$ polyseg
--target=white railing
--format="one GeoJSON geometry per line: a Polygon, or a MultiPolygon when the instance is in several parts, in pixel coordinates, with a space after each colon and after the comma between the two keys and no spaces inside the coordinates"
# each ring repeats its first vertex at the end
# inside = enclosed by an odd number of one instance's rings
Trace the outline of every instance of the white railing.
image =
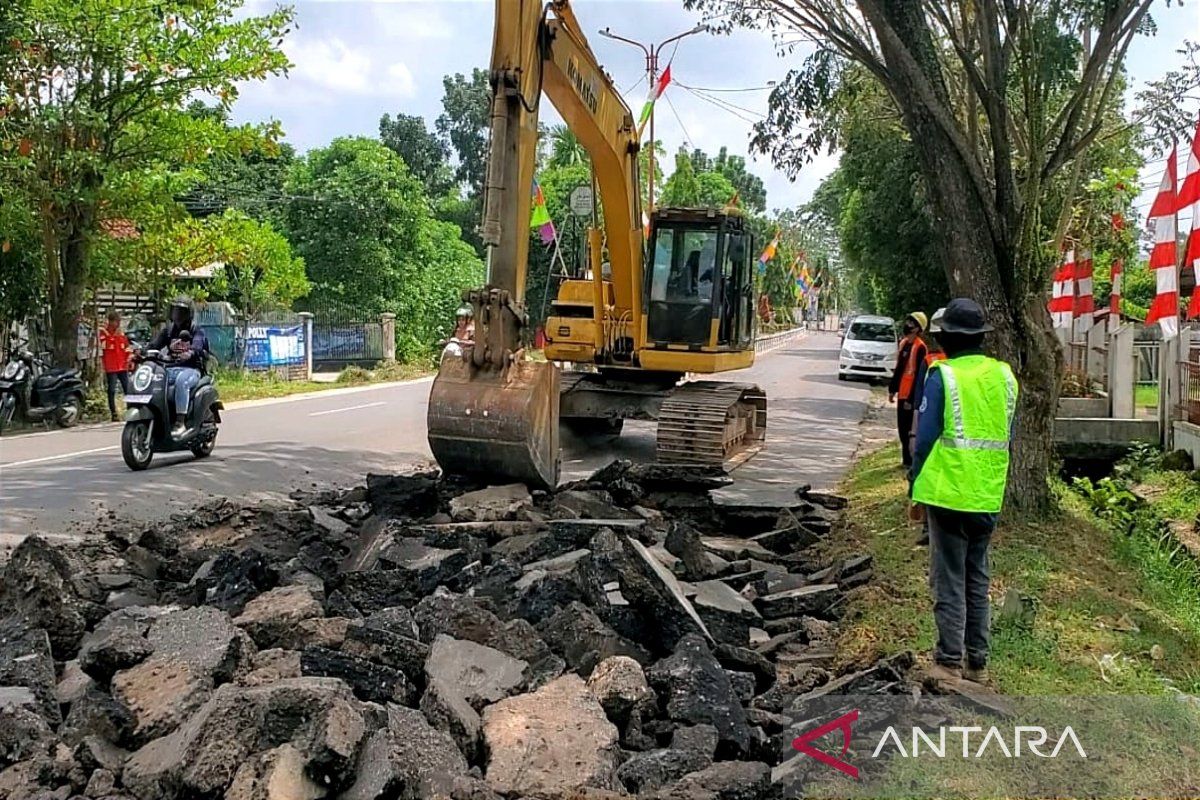
{"type": "Polygon", "coordinates": [[[797,327],[775,333],[760,335],[755,342],[755,353],[763,354],[800,339],[808,332],[806,328],[797,327]]]}

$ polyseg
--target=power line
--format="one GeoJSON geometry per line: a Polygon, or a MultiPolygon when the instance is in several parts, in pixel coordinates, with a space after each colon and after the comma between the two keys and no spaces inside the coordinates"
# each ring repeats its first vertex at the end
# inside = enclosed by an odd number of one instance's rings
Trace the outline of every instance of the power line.
{"type": "Polygon", "coordinates": [[[746,116],[736,110],[732,109],[716,99],[691,90],[688,90],[695,96],[716,107],[750,124],[756,124],[758,120],[746,116]]]}
{"type": "Polygon", "coordinates": [[[770,90],[777,88],[773,85],[767,85],[755,87],[734,88],[720,87],[698,87],[676,82],[683,88],[695,91],[726,93],[745,93],[770,90]]]}
{"type": "Polygon", "coordinates": [[[759,111],[741,106],[726,100],[709,95],[702,91],[694,89],[688,89],[693,93],[731,111],[735,110],[755,117],[759,119],[766,119],[767,115],[759,111]]]}
{"type": "Polygon", "coordinates": [[[690,146],[694,146],[694,142],[688,133],[686,127],[681,118],[669,95],[665,94],[663,95],[667,102],[682,130],[685,142],[690,146]]]}

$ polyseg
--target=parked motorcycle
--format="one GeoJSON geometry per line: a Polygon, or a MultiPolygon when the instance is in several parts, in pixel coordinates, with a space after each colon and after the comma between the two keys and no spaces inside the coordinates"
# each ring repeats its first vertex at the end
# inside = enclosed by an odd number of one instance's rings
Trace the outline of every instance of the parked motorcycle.
{"type": "Polygon", "coordinates": [[[52,421],[63,427],[71,427],[79,421],[82,411],[85,386],[78,369],[55,368],[39,356],[27,350],[23,341],[14,348],[0,374],[0,432],[9,427],[16,418],[31,422],[52,421]]]}
{"type": "Polygon", "coordinates": [[[125,397],[126,409],[121,445],[124,461],[131,470],[138,471],[148,468],[155,453],[190,450],[197,459],[207,457],[214,450],[222,406],[213,379],[205,373],[191,392],[189,409],[183,431],[177,434],[172,431],[172,390],[168,385],[166,368],[173,364],[170,352],[146,349],[140,356],[141,360],[131,379],[131,393],[125,397]]]}

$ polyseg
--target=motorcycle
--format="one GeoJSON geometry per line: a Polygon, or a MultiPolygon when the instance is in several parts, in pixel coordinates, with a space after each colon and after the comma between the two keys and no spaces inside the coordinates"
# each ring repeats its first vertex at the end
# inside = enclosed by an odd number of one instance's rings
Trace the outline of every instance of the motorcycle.
{"type": "Polygon", "coordinates": [[[55,368],[39,356],[25,349],[22,341],[11,353],[0,374],[0,432],[11,425],[14,419],[23,419],[29,422],[53,421],[62,427],[71,427],[79,421],[82,412],[85,386],[78,369],[55,368]]]}
{"type": "Polygon", "coordinates": [[[212,378],[204,373],[191,392],[189,409],[182,432],[176,433],[172,431],[171,416],[173,389],[168,386],[167,368],[174,363],[170,353],[156,350],[143,350],[140,356],[141,362],[131,378],[131,393],[125,397],[126,409],[121,440],[121,448],[124,461],[131,470],[140,471],[148,468],[155,453],[188,450],[198,459],[208,457],[214,449],[223,406],[212,378]]]}

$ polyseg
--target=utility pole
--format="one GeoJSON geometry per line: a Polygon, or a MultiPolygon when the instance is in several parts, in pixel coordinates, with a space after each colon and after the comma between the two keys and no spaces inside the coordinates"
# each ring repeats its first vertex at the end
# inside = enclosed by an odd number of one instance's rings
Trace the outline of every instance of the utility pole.
{"type": "MultiPolygon", "coordinates": [[[[650,92],[653,92],[658,80],[658,58],[663,47],[691,35],[704,32],[707,28],[699,23],[694,28],[655,44],[643,44],[637,41],[614,34],[608,27],[598,32],[603,36],[638,47],[644,52],[650,92]]],[[[655,109],[652,105],[649,122],[649,137],[650,141],[648,157],[648,213],[653,211],[654,205],[655,143],[655,109]]]]}

